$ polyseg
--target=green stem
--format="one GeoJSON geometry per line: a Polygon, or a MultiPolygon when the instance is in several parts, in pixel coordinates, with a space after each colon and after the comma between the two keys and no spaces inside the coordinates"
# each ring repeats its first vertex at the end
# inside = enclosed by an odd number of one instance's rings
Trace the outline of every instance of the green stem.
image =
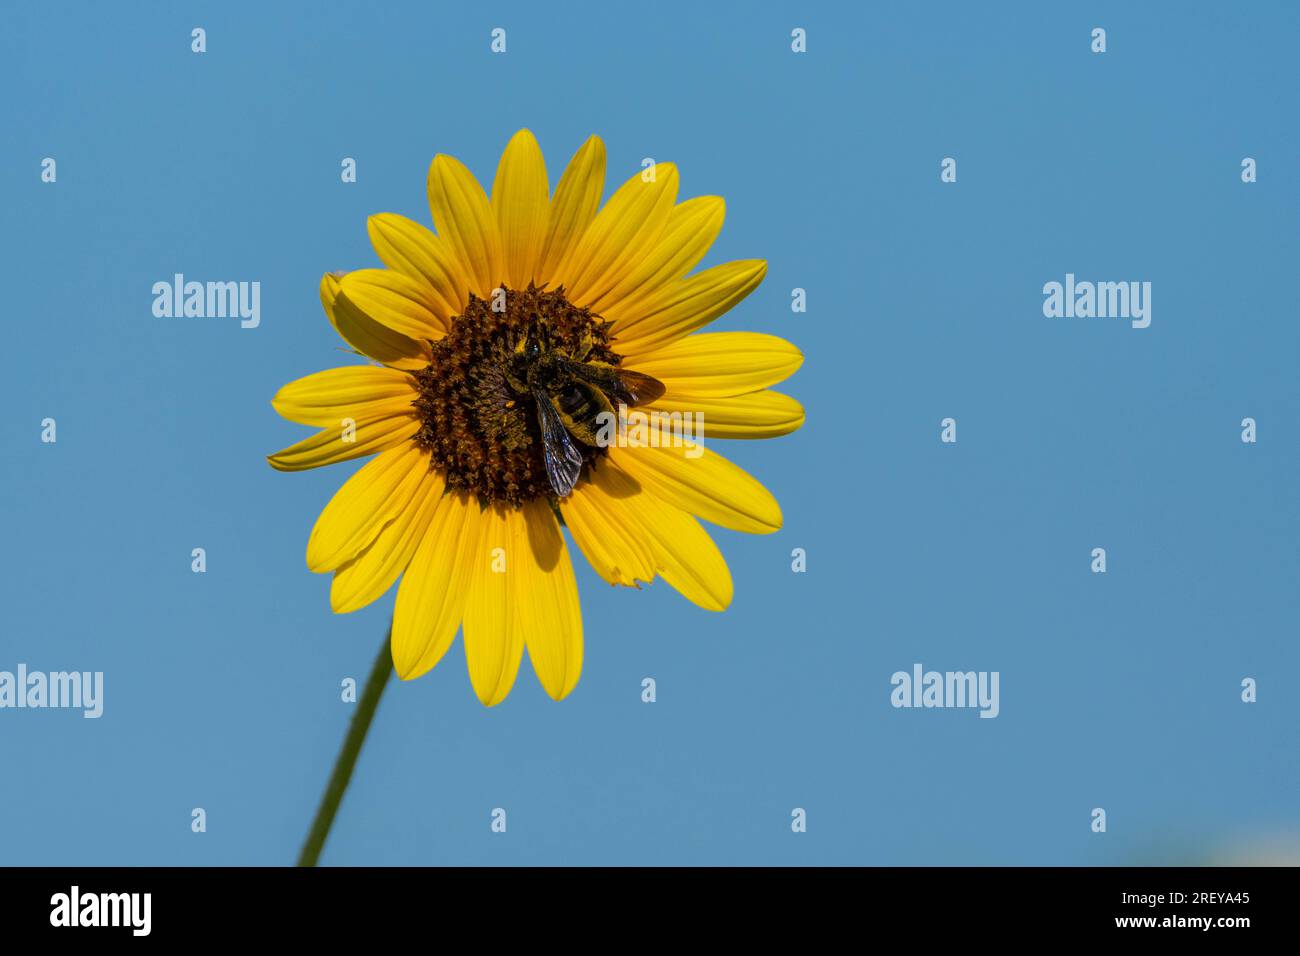
{"type": "Polygon", "coordinates": [[[299,857],[297,865],[301,867],[312,867],[316,865],[347,787],[381,697],[393,668],[390,645],[391,626],[373,665],[362,695],[310,830],[299,857]]]}

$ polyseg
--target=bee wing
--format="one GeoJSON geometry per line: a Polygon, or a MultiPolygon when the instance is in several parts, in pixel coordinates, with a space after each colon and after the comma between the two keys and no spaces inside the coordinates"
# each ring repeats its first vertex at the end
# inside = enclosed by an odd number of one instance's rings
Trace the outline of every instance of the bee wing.
{"type": "Polygon", "coordinates": [[[632,399],[627,404],[634,406],[652,403],[662,397],[666,391],[666,386],[660,381],[648,375],[631,371],[619,370],[618,376],[632,399]]]}
{"type": "Polygon", "coordinates": [[[602,389],[614,399],[630,407],[652,403],[662,397],[666,391],[666,386],[659,380],[647,375],[598,362],[583,363],[569,363],[568,368],[581,379],[602,389]]]}
{"type": "Polygon", "coordinates": [[[538,389],[534,394],[538,410],[538,418],[543,442],[544,462],[551,487],[559,498],[565,497],[571,492],[579,477],[583,463],[583,458],[571,439],[559,414],[554,407],[549,395],[538,389]]]}

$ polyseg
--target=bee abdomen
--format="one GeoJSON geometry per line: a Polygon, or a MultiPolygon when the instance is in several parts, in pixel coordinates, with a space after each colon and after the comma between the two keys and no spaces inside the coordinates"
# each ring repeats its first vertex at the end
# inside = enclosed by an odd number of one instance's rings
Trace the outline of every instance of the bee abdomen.
{"type": "Polygon", "coordinates": [[[556,398],[561,410],[567,415],[577,420],[590,420],[595,418],[601,407],[589,390],[576,385],[572,385],[561,390],[556,398]]]}

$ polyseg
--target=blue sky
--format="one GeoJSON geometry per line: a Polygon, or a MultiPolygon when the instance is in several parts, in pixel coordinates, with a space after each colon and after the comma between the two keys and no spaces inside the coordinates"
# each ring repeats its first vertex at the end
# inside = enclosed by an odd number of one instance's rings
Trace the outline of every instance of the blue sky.
{"type": "Polygon", "coordinates": [[[796,342],[807,362],[784,388],[807,405],[808,425],[793,437],[722,448],[777,494],[786,527],[766,538],[715,531],[737,584],[731,610],[709,615],[664,586],[614,591],[578,560],[588,652],[579,689],[557,705],[526,670],[506,703],[487,711],[472,694],[459,644],[428,677],[389,687],[324,857],[325,864],[1088,864],[1197,860],[1296,834],[1300,578],[1295,304],[1298,8],[1288,3],[1230,4],[700,4],[391,4],[48,4],[11,11],[0,49],[7,132],[0,175],[9,316],[2,368],[2,669],[103,671],[105,714],[0,709],[0,864],[281,864],[294,859],[351,714],[339,681],[364,677],[391,615],[392,595],[350,616],[329,613],[328,579],[307,572],[302,553],[316,514],[355,466],[291,475],[272,472],[263,457],[306,434],[273,414],[268,401],[283,382],[347,361],[318,305],[321,272],[376,266],[364,220],[384,210],[427,221],[424,175],[435,152],[453,153],[487,182],[511,133],[527,125],[546,151],[552,179],[588,134],[605,138],[611,187],[650,157],[679,164],[683,195],[724,195],[727,226],[704,264],[765,257],[767,281],[715,328],[769,331],[796,342]],[[262,324],[155,318],[150,287],[179,271],[194,279],[260,281],[262,324]],[[890,675],[913,667],[1000,672],[1000,715],[890,707],[890,675]],[[1042,285],[1070,273],[1082,280],[1152,282],[1152,322],[1044,317],[1042,285]],[[507,30],[507,54],[488,51],[492,28],[507,30]],[[340,182],[341,158],[357,159],[358,182],[340,182]],[[1240,701],[1242,678],[1258,680],[1258,703],[1240,701]],[[939,182],[944,157],[958,160],[957,183],[939,182]],[[790,312],[792,288],[807,289],[808,312],[790,312]],[[1090,832],[1092,808],[1107,809],[1107,833],[1090,832]],[[1107,549],[1106,574],[1089,572],[1093,548],[1107,549]],[[807,29],[807,53],[791,53],[792,28],[807,29]],[[40,181],[42,158],[57,159],[57,183],[40,181]],[[57,444],[39,441],[44,418],[57,419],[57,444]],[[489,831],[494,807],[507,809],[507,833],[489,831]],[[807,573],[791,573],[791,549],[807,550],[807,573]],[[207,53],[190,52],[193,27],[207,30],[207,53]],[[958,421],[957,443],[938,440],[945,417],[958,421]],[[641,703],[642,678],[657,680],[657,703],[641,703]],[[1242,418],[1257,420],[1258,442],[1240,441],[1242,418]],[[808,811],[807,833],[790,832],[794,807],[808,811]],[[1257,160],[1258,182],[1241,182],[1242,158],[1257,160]],[[207,573],[190,572],[194,547],[207,550],[207,573]],[[1107,52],[1088,49],[1096,26],[1107,29],[1107,52]],[[207,811],[207,832],[190,831],[194,807],[207,811]]]}

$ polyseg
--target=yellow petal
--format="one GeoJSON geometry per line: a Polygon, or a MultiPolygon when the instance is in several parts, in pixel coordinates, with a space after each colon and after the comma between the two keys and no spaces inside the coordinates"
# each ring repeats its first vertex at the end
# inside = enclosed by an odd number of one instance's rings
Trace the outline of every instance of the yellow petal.
{"type": "Polygon", "coordinates": [[[597,467],[588,472],[588,480],[579,484],[572,494],[561,502],[562,514],[574,540],[597,574],[610,583],[626,586],[638,586],[637,581],[651,583],[656,573],[654,557],[640,526],[628,509],[636,507],[633,497],[640,489],[631,480],[612,467],[597,467]]]}
{"type": "Polygon", "coordinates": [[[441,306],[434,300],[431,289],[422,281],[409,277],[398,271],[385,269],[364,269],[350,272],[341,279],[340,292],[370,318],[391,329],[417,341],[430,341],[440,339],[447,333],[449,326],[437,313],[441,306]]]}
{"type": "Polygon", "coordinates": [[[707,610],[722,611],[729,606],[733,597],[733,582],[724,558],[709,534],[695,518],[677,509],[669,508],[660,514],[660,533],[652,540],[657,562],[664,580],[691,602],[707,610]]]}
{"type": "Polygon", "coordinates": [[[319,293],[323,308],[331,324],[340,335],[346,339],[339,327],[334,312],[334,306],[341,283],[341,278],[344,273],[325,273],[322,277],[319,288],[319,293]]]}
{"type": "Polygon", "coordinates": [[[795,431],[804,423],[805,415],[801,404],[789,396],[770,390],[764,390],[727,398],[715,399],[667,397],[637,410],[651,414],[655,412],[682,415],[682,431],[696,438],[749,439],[774,438],[795,431]]]}
{"type": "Polygon", "coordinates": [[[491,203],[500,235],[506,279],[511,288],[522,289],[534,278],[540,253],[547,236],[549,209],[549,185],[543,155],[533,134],[523,128],[512,137],[500,160],[492,191],[491,203]]]}
{"type": "Polygon", "coordinates": [[[360,353],[379,362],[397,368],[415,370],[428,366],[431,354],[428,344],[393,329],[371,317],[343,292],[342,280],[338,280],[333,299],[327,310],[336,329],[342,337],[360,353]]]}
{"type": "Polygon", "coordinates": [[[332,609],[337,613],[349,613],[367,605],[385,593],[406,568],[423,538],[443,493],[444,483],[440,473],[426,469],[418,478],[418,485],[408,503],[381,531],[365,551],[335,570],[330,595],[332,609]]]}
{"type": "Polygon", "coordinates": [[[476,500],[462,492],[453,492],[442,497],[421,542],[402,579],[395,603],[391,646],[395,668],[400,678],[407,680],[421,676],[437,664],[451,645],[464,613],[471,568],[479,552],[479,507],[476,500]]]}
{"type": "Polygon", "coordinates": [[[724,332],[693,335],[624,363],[627,368],[659,379],[667,388],[667,397],[672,400],[687,398],[726,398],[762,389],[788,378],[802,363],[803,357],[796,347],[778,336],[749,332],[724,332]]]}
{"type": "Polygon", "coordinates": [[[604,502],[608,515],[631,536],[635,536],[649,553],[654,567],[667,583],[689,600],[705,609],[719,611],[729,606],[733,595],[732,579],[723,557],[707,531],[690,515],[659,498],[614,463],[611,456],[592,470],[592,483],[609,492],[604,502]]]}
{"type": "Polygon", "coordinates": [[[404,511],[429,467],[429,455],[413,442],[405,442],[397,447],[382,453],[362,467],[341,486],[318,517],[308,541],[306,559],[309,569],[315,572],[332,571],[361,553],[388,523],[404,511]]]}
{"type": "Polygon", "coordinates": [[[272,406],[284,418],[305,425],[328,426],[348,417],[359,418],[408,406],[417,397],[411,377],[402,371],[384,367],[357,365],[326,370],[306,376],[283,386],[272,399],[272,406]]]}
{"type": "Polygon", "coordinates": [[[569,301],[580,307],[585,307],[599,299],[632,270],[660,237],[673,210],[678,190],[678,172],[672,163],[661,163],[653,167],[653,178],[647,182],[642,173],[636,174],[621,187],[598,214],[568,259],[557,269],[555,279],[567,289],[569,301]]]}
{"type": "Polygon", "coordinates": [[[469,291],[486,300],[505,278],[499,234],[489,201],[481,186],[468,169],[453,157],[440,154],[432,161],[428,178],[428,193],[434,223],[439,234],[455,252],[462,268],[470,278],[469,291]]]}
{"type": "Polygon", "coordinates": [[[493,706],[506,698],[513,685],[522,658],[523,642],[521,630],[514,621],[517,610],[514,598],[513,576],[518,575],[521,562],[529,560],[522,519],[516,510],[498,505],[491,505],[477,517],[481,533],[475,551],[468,556],[469,587],[464,615],[463,630],[469,675],[477,696],[484,705],[493,706]]]}
{"type": "Polygon", "coordinates": [[[682,448],[611,448],[609,457],[648,491],[673,506],[718,525],[740,531],[763,534],[778,530],[782,523],[781,509],[775,498],[755,479],[742,469],[708,449],[698,446],[693,450],[682,448]]]}
{"type": "Polygon", "coordinates": [[[623,308],[623,303],[613,303],[604,316],[613,323],[612,334],[620,355],[633,357],[648,353],[686,336],[725,313],[757,287],[766,273],[766,263],[761,260],[739,260],[714,267],[667,286],[645,300],[632,303],[632,308],[623,308]]]}
{"type": "Polygon", "coordinates": [[[387,267],[422,282],[427,286],[435,314],[449,327],[450,319],[464,311],[470,280],[446,242],[422,225],[398,214],[385,213],[369,216],[368,231],[377,255],[387,267]]]}
{"type": "Polygon", "coordinates": [[[273,468],[283,471],[299,471],[354,459],[392,448],[411,438],[419,429],[421,423],[408,412],[381,417],[349,419],[328,428],[267,458],[273,468]]]}
{"type": "Polygon", "coordinates": [[[576,153],[569,163],[551,200],[546,239],[540,252],[536,278],[539,285],[550,282],[559,266],[570,254],[595,218],[603,191],[605,168],[605,150],[603,142],[597,136],[591,136],[576,153]]]}
{"type": "Polygon", "coordinates": [[[524,537],[515,546],[514,600],[517,604],[514,621],[539,679],[549,696],[556,700],[562,699],[572,691],[580,677],[583,660],[583,632],[576,581],[562,533],[548,501],[534,501],[525,505],[517,514],[524,527],[524,537]]]}
{"type": "Polygon", "coordinates": [[[616,315],[635,314],[648,299],[689,272],[700,262],[720,232],[725,216],[725,203],[721,197],[703,196],[683,202],[673,209],[664,232],[629,273],[610,290],[592,303],[591,308],[604,316],[617,305],[616,315]]]}

